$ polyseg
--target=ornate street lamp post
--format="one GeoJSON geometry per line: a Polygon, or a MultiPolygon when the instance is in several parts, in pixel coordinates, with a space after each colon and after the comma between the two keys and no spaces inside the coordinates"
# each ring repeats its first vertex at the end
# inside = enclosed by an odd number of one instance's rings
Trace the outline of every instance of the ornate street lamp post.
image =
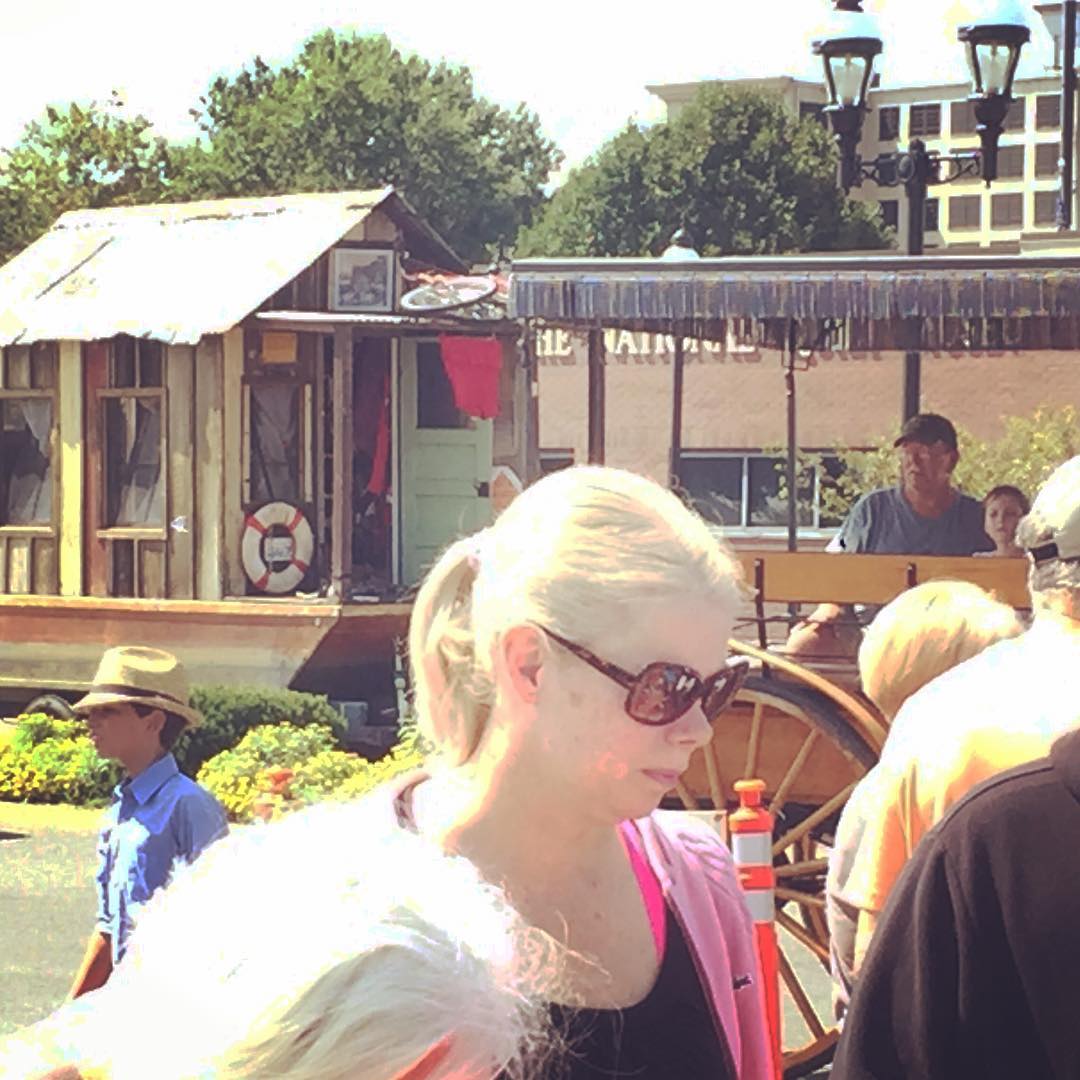
{"type": "MultiPolygon", "coordinates": [[[[981,148],[977,151],[946,154],[928,150],[921,139],[911,139],[907,150],[881,154],[868,162],[859,157],[858,149],[875,59],[884,50],[876,20],[862,10],[862,0],[835,0],[828,27],[812,42],[813,53],[822,57],[829,101],[825,109],[840,151],[839,181],[846,192],[868,178],[881,187],[904,186],[908,200],[908,219],[903,248],[906,254],[923,255],[925,208],[928,186],[951,182],[965,175],[980,175],[988,185],[997,177],[998,143],[1012,98],[1013,83],[1022,48],[1031,38],[1025,12],[1018,0],[995,0],[978,17],[959,27],[958,38],[965,45],[972,78],[972,101],[981,148]]],[[[919,411],[919,353],[908,353],[905,368],[905,416],[919,411]]]]}

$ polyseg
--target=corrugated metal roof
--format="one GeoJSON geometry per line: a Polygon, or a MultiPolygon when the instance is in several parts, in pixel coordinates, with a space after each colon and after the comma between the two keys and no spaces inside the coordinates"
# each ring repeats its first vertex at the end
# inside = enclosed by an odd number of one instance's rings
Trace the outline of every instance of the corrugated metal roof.
{"type": "Polygon", "coordinates": [[[458,258],[390,187],[373,191],[305,194],[74,211],[62,215],[47,233],[0,269],[0,345],[48,340],[96,340],[122,333],[169,342],[193,344],[205,335],[230,330],[374,210],[384,205],[423,246],[454,261],[458,258]]]}

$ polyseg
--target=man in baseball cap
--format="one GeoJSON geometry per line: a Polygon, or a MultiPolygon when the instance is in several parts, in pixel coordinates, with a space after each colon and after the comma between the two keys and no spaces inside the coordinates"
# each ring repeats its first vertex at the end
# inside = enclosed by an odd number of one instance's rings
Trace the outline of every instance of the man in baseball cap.
{"type": "Polygon", "coordinates": [[[177,859],[190,862],[211,842],[228,831],[224,810],[212,795],[180,771],[170,749],[182,732],[201,723],[201,715],[190,705],[188,679],[180,661],[168,652],[148,647],[120,646],[105,651],[87,694],[74,705],[74,712],[85,720],[92,741],[100,756],[120,762],[126,777],[116,790],[99,836],[96,882],[98,903],[97,924],[69,995],[74,998],[104,984],[123,955],[137,908],[166,882],[177,859]]]}

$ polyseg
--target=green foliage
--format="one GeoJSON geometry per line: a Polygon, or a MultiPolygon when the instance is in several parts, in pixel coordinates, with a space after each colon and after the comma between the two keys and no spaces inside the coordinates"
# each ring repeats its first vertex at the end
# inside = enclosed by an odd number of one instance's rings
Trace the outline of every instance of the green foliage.
{"type": "Polygon", "coordinates": [[[274,69],[258,58],[237,77],[217,77],[193,114],[207,137],[206,147],[187,159],[183,188],[192,195],[216,196],[380,187],[388,182],[402,189],[416,209],[466,258],[479,259],[512,240],[543,200],[543,187],[562,156],[540,132],[538,119],[522,106],[511,112],[477,96],[468,69],[401,54],[386,37],[337,33],[327,30],[310,37],[292,62],[274,69]]]}
{"type": "Polygon", "coordinates": [[[10,743],[0,747],[0,799],[38,803],[102,804],[108,801],[121,775],[119,767],[101,758],[78,722],[59,720],[40,714],[21,717],[10,743]]]}
{"type": "Polygon", "coordinates": [[[587,164],[575,170],[546,206],[535,225],[522,231],[515,254],[519,256],[659,255],[678,226],[687,226],[701,254],[765,254],[800,250],[869,249],[889,246],[890,238],[871,207],[847,199],[837,187],[835,150],[820,124],[793,116],[777,96],[725,86],[704,86],[691,104],[670,122],[643,131],[632,124],[606,144],[587,164]]]}
{"type": "Polygon", "coordinates": [[[293,691],[240,686],[198,686],[192,690],[191,703],[204,716],[204,724],[181,735],[173,751],[181,771],[194,778],[204,763],[216,755],[237,745],[247,732],[262,725],[286,723],[299,727],[315,724],[322,725],[329,733],[331,747],[338,743],[345,730],[345,721],[324,696],[293,691]]]}
{"type": "Polygon", "coordinates": [[[121,104],[115,95],[104,105],[48,107],[44,117],[28,124],[16,145],[0,160],[0,263],[7,260],[42,234],[61,213],[69,210],[152,202],[165,198],[181,157],[162,138],[151,135],[151,121],[140,115],[130,119],[119,114],[121,104]]]}
{"type": "Polygon", "coordinates": [[[335,748],[333,734],[320,724],[301,729],[288,724],[259,727],[249,731],[233,750],[223,752],[206,763],[198,774],[198,781],[218,798],[233,821],[244,822],[257,817],[271,817],[288,810],[327,799],[357,797],[396,774],[418,766],[421,760],[415,736],[406,735],[387,757],[376,763],[335,748]]]}
{"type": "MultiPolygon", "coordinates": [[[[1041,407],[1030,415],[1004,418],[1004,432],[998,439],[981,440],[962,428],[958,428],[960,459],[954,474],[954,483],[968,494],[981,498],[992,488],[1000,484],[1013,484],[1032,498],[1056,466],[1080,453],[1080,413],[1074,405],[1060,407],[1041,407]]],[[[835,482],[822,486],[822,510],[842,518],[862,493],[895,484],[898,478],[898,464],[891,438],[883,438],[870,450],[836,450],[845,470],[835,482]]]]}

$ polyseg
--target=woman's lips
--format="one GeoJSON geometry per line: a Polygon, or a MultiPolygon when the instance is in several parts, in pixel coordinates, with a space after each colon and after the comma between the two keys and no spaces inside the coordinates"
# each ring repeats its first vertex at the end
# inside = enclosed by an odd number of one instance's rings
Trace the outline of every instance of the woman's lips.
{"type": "Polygon", "coordinates": [[[644,770],[645,775],[669,789],[674,787],[682,772],[671,770],[644,770]]]}

